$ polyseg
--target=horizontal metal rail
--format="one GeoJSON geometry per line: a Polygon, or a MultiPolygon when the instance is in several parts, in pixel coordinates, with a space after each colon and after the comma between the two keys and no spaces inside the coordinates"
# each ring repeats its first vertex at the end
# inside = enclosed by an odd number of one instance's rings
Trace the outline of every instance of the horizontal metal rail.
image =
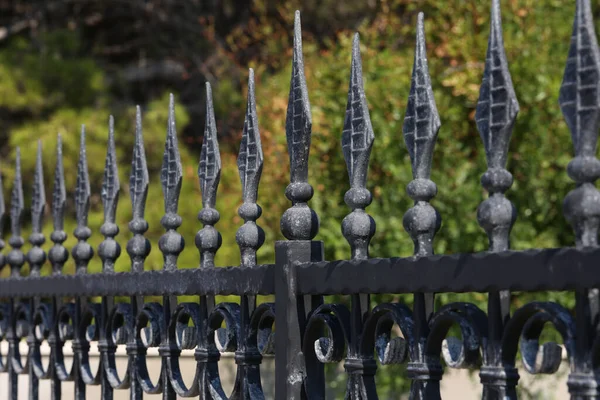
{"type": "Polygon", "coordinates": [[[132,272],[67,275],[60,275],[41,277],[13,278],[0,280],[0,289],[1,297],[28,297],[32,296],[47,297],[95,296],[182,295],[233,295],[256,294],[265,295],[274,294],[274,280],[273,276],[274,264],[258,265],[252,268],[229,267],[219,268],[213,267],[175,270],[171,271],[147,271],[136,273],[132,272]]]}
{"type": "Polygon", "coordinates": [[[374,294],[393,293],[391,294],[426,292],[487,292],[499,290],[525,291],[578,289],[600,287],[600,248],[581,250],[573,248],[554,249],[447,255],[413,258],[376,258],[363,260],[310,263],[299,265],[297,269],[297,293],[306,295],[349,294],[367,293],[374,294]]]}

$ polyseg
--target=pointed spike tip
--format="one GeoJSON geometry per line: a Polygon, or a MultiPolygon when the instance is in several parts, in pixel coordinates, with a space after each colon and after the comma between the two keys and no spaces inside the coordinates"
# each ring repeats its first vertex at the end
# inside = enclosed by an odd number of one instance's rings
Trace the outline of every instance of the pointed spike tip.
{"type": "Polygon", "coordinates": [[[417,48],[420,48],[421,45],[424,45],[424,36],[425,38],[424,29],[424,15],[423,11],[418,13],[417,24],[417,48]]]}
{"type": "Polygon", "coordinates": [[[294,55],[301,57],[302,55],[302,36],[301,19],[300,12],[298,9],[295,13],[294,26],[294,55]]]}
{"type": "MultiPolygon", "coordinates": [[[[248,83],[248,87],[247,102],[249,106],[252,101],[252,103],[254,102],[255,92],[254,94],[255,86],[255,78],[254,71],[251,67],[249,70],[248,83]]],[[[248,109],[247,112],[251,112],[253,111],[248,109]]]]}
{"type": "Polygon", "coordinates": [[[168,122],[169,124],[169,131],[170,133],[171,125],[175,123],[175,108],[174,97],[173,93],[170,93],[169,100],[168,122]]]}
{"type": "Polygon", "coordinates": [[[85,125],[83,125],[81,126],[80,137],[80,153],[84,151],[85,151],[85,135],[86,137],[85,125]]]}
{"type": "Polygon", "coordinates": [[[353,53],[360,52],[360,35],[358,32],[355,32],[354,36],[353,34],[353,53]]]}

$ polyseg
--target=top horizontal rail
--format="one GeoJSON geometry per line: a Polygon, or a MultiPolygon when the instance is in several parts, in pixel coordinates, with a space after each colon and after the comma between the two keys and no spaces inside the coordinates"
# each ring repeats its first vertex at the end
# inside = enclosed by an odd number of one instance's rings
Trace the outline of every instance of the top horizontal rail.
{"type": "Polygon", "coordinates": [[[499,290],[526,291],[551,290],[564,290],[600,287],[600,248],[579,249],[571,248],[552,249],[517,251],[509,251],[496,253],[484,252],[480,253],[401,258],[377,258],[361,260],[311,263],[299,265],[297,269],[297,293],[310,295],[325,294],[352,294],[363,293],[378,294],[389,293],[393,294],[427,292],[487,292],[499,290]]]}
{"type": "MultiPolygon", "coordinates": [[[[550,290],[564,290],[600,287],[600,249],[561,248],[493,253],[487,252],[480,253],[400,258],[380,258],[307,263],[298,265],[296,271],[298,295],[377,293],[458,292],[486,292],[500,290],[525,291],[550,290]]],[[[56,275],[44,277],[22,277],[0,280],[0,293],[5,297],[54,296],[124,296],[147,295],[215,295],[274,294],[275,264],[265,264],[250,268],[231,267],[219,268],[215,267],[159,271],[63,275],[56,275]]]]}
{"type": "Polygon", "coordinates": [[[2,297],[24,297],[37,296],[41,297],[100,296],[130,296],[145,295],[149,296],[176,295],[232,295],[255,294],[267,295],[274,294],[274,264],[265,264],[250,268],[230,267],[218,268],[214,267],[187,269],[134,272],[63,275],[55,275],[43,277],[19,277],[0,280],[0,292],[2,297]]]}

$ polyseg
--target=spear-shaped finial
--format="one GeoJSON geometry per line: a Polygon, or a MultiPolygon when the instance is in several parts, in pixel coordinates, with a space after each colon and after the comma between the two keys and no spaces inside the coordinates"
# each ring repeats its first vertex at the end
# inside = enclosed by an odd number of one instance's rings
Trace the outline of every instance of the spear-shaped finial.
{"type": "Polygon", "coordinates": [[[195,243],[200,253],[200,263],[201,267],[213,267],[215,254],[221,246],[222,240],[220,233],[214,227],[220,217],[219,212],[214,208],[221,171],[221,162],[219,150],[211,87],[210,83],[206,81],[206,119],[203,143],[201,153],[198,169],[198,174],[202,196],[203,209],[198,213],[198,219],[202,222],[204,227],[198,231],[195,239],[195,243]]]}
{"type": "Polygon", "coordinates": [[[24,243],[24,240],[21,236],[21,227],[24,209],[24,199],[22,186],[21,165],[21,157],[20,148],[16,147],[15,174],[11,199],[11,207],[10,211],[11,223],[11,237],[9,240],[9,244],[12,248],[8,255],[7,261],[11,268],[11,277],[17,277],[20,275],[20,270],[25,261],[24,253],[20,250],[24,243]]]}
{"type": "Polygon", "coordinates": [[[175,120],[175,114],[174,97],[171,93],[170,98],[167,132],[161,172],[161,180],[164,200],[165,214],[161,220],[161,223],[167,232],[159,239],[159,248],[164,254],[164,270],[175,270],[177,267],[177,259],[184,247],[184,238],[175,230],[181,225],[182,221],[181,217],[177,214],[178,204],[182,181],[182,169],[178,147],[175,120]]]}
{"type": "Polygon", "coordinates": [[[75,261],[76,267],[76,273],[86,273],[89,260],[93,257],[94,251],[87,241],[91,235],[91,229],[87,226],[90,203],[90,194],[91,194],[87,162],[85,139],[85,126],[82,124],[81,133],[79,159],[75,195],[75,199],[77,226],[74,232],[74,236],[78,239],[78,243],[72,248],[72,255],[75,261]]]}
{"type": "Polygon", "coordinates": [[[177,213],[178,208],[178,204],[182,181],[182,169],[178,145],[175,121],[174,97],[171,93],[170,98],[168,118],[167,135],[165,144],[165,148],[163,156],[163,162],[161,170],[161,182],[163,190],[165,213],[177,213]]]}
{"type": "Polygon", "coordinates": [[[509,249],[509,241],[510,231],[516,219],[516,210],[512,203],[504,196],[504,192],[508,190],[512,184],[513,178],[509,171],[505,169],[510,138],[519,107],[514,90],[504,48],[499,0],[493,0],[491,11],[491,25],[483,79],[476,111],[476,120],[478,129],[485,148],[488,168],[481,180],[483,186],[490,193],[490,197],[479,205],[477,217],[479,222],[488,235],[491,251],[505,251],[509,249]]]}
{"type": "Polygon", "coordinates": [[[38,141],[38,145],[36,159],[36,163],[34,175],[34,181],[32,191],[32,203],[31,207],[32,221],[32,232],[29,237],[29,241],[33,246],[27,255],[27,259],[30,266],[30,275],[35,276],[39,276],[41,268],[46,259],[46,254],[41,247],[45,242],[45,237],[42,232],[43,217],[46,204],[42,158],[42,146],[41,141],[38,141]]]}
{"type": "Polygon", "coordinates": [[[114,119],[111,115],[109,118],[109,134],[105,164],[103,185],[101,194],[104,210],[104,223],[101,228],[101,233],[105,236],[105,240],[101,243],[98,249],[98,253],[103,263],[103,272],[114,271],[114,265],[121,252],[120,245],[113,239],[119,232],[118,226],[115,222],[116,210],[120,188],[120,184],[118,175],[116,155],[114,135],[114,119]]]}
{"type": "Polygon", "coordinates": [[[120,188],[120,184],[118,175],[116,155],[114,135],[114,120],[113,116],[109,116],[109,133],[107,153],[105,162],[104,177],[102,188],[101,196],[104,208],[104,217],[106,222],[114,222],[115,218],[120,188]]]}
{"type": "Polygon", "coordinates": [[[286,189],[286,196],[292,203],[292,207],[285,212],[281,220],[281,229],[284,236],[290,240],[309,240],[315,237],[318,231],[319,223],[317,215],[306,203],[313,197],[313,188],[308,182],[308,162],[311,138],[312,123],[308,95],[308,91],[304,74],[304,67],[302,49],[300,14],[297,10],[295,14],[292,71],[288,106],[286,120],[286,135],[290,160],[291,182],[286,189]]]}
{"type": "Polygon", "coordinates": [[[255,94],[254,72],[251,68],[249,71],[247,105],[245,120],[237,163],[242,186],[242,195],[243,203],[237,213],[246,222],[237,230],[236,240],[240,248],[242,267],[252,267],[256,265],[256,251],[264,244],[265,235],[263,229],[255,223],[263,211],[257,203],[258,188],[263,166],[263,154],[257,116],[255,94]]]}
{"type": "Polygon", "coordinates": [[[368,249],[369,243],[375,232],[375,220],[365,212],[365,208],[372,202],[372,196],[366,185],[368,166],[374,135],[363,85],[362,66],[359,34],[356,32],[353,43],[350,79],[348,93],[348,99],[342,135],[342,147],[349,175],[351,188],[345,193],[345,202],[353,211],[342,221],[342,232],[350,245],[353,259],[363,259],[368,258],[368,249]]]}
{"type": "Polygon", "coordinates": [[[563,208],[565,216],[575,230],[577,247],[597,246],[598,229],[600,224],[600,193],[595,187],[594,183],[600,176],[600,162],[596,157],[598,130],[600,126],[600,52],[595,32],[590,0],[577,0],[570,48],[559,97],[560,106],[571,133],[575,151],[575,158],[568,164],[567,173],[579,186],[569,193],[564,201],[563,208]]]}
{"type": "Polygon", "coordinates": [[[57,151],[56,162],[52,200],[53,231],[50,237],[54,245],[50,250],[48,256],[52,266],[53,274],[60,274],[64,265],[68,258],[68,252],[62,244],[67,238],[67,234],[64,230],[64,215],[66,199],[66,192],[64,178],[64,173],[62,157],[62,140],[60,135],[58,135],[57,142],[57,151]]]}
{"type": "Polygon", "coordinates": [[[435,102],[428,69],[424,30],[423,13],[419,13],[418,18],[415,54],[411,86],[403,128],[404,136],[411,160],[414,180],[407,185],[407,194],[415,201],[415,205],[404,216],[403,223],[405,228],[415,243],[415,255],[422,256],[433,254],[433,238],[441,224],[441,217],[429,202],[437,193],[437,186],[429,179],[432,162],[433,150],[440,125],[440,121],[435,102]]]}
{"type": "Polygon", "coordinates": [[[138,105],[136,108],[136,123],[135,140],[130,179],[130,196],[132,204],[133,218],[129,225],[130,230],[135,235],[127,242],[127,251],[130,256],[132,263],[132,271],[139,272],[144,270],[144,262],[151,249],[150,241],[142,235],[148,230],[148,224],[144,218],[145,207],[148,190],[149,178],[144,147],[142,131],[142,121],[141,110],[138,105]]]}
{"type": "Polygon", "coordinates": [[[256,202],[258,190],[258,186],[262,172],[263,162],[263,154],[257,116],[256,107],[255,93],[254,70],[250,67],[249,72],[248,85],[247,106],[241,144],[237,160],[238,169],[240,176],[242,187],[242,194],[244,202],[256,202]]]}

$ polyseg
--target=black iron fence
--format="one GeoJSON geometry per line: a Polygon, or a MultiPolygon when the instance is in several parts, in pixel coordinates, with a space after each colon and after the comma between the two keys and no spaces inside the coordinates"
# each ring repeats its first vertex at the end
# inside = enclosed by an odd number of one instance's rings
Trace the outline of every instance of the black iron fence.
{"type": "Polygon", "coordinates": [[[414,242],[414,258],[370,258],[368,248],[375,231],[375,221],[365,212],[373,197],[367,188],[367,170],[374,137],[363,87],[358,34],[354,39],[348,100],[341,142],[351,184],[344,198],[351,211],[342,223],[342,232],[352,248],[350,260],[323,261],[323,242],[313,241],[319,226],[318,215],[307,205],[314,192],[308,181],[308,163],[311,135],[311,113],[304,74],[299,13],[296,13],[291,83],[286,128],[291,176],[285,195],[293,204],[281,217],[281,230],[288,240],[275,243],[276,264],[259,264],[255,254],[264,242],[264,232],[256,223],[261,214],[257,196],[263,161],[251,70],[246,117],[238,162],[244,197],[238,214],[244,221],[236,236],[242,257],[239,267],[216,268],[213,261],[222,239],[216,227],[220,215],[215,206],[221,166],[210,87],[207,83],[207,119],[198,173],[202,192],[202,208],[198,217],[204,226],[194,238],[200,253],[200,268],[177,269],[177,259],[185,244],[177,229],[183,223],[177,213],[182,177],[172,96],[161,177],[166,211],[161,223],[166,231],[157,244],[164,257],[163,271],[143,271],[151,245],[144,235],[149,225],[144,219],[148,180],[139,108],[129,191],[134,213],[126,250],[131,260],[131,272],[115,273],[114,264],[121,253],[115,216],[120,187],[111,118],[102,195],[104,209],[103,240],[97,250],[103,266],[102,274],[87,274],[87,265],[95,252],[86,240],[93,234],[87,225],[90,194],[84,132],[82,130],[75,199],[78,241],[71,253],[77,267],[74,276],[60,273],[69,255],[64,245],[65,184],[59,140],[52,203],[54,231],[50,237],[53,244],[46,257],[42,224],[46,203],[40,150],[33,184],[31,249],[24,254],[21,227],[24,208],[19,152],[17,148],[15,181],[10,201],[11,249],[0,261],[10,266],[11,276],[0,281],[0,340],[8,343],[8,354],[0,354],[0,372],[7,372],[9,384],[1,396],[16,400],[18,375],[29,374],[29,399],[61,399],[61,382],[74,381],[75,399],[85,399],[87,385],[101,385],[102,399],[111,399],[115,390],[129,390],[131,399],[141,399],[145,393],[208,399],[263,399],[259,365],[264,354],[276,354],[276,399],[322,399],[326,390],[323,363],[343,361],[347,377],[346,399],[377,399],[377,365],[407,363],[411,399],[440,399],[440,381],[445,367],[479,369],[484,399],[515,399],[518,378],[516,359],[520,351],[523,368],[531,374],[556,373],[564,346],[570,367],[568,387],[573,399],[599,398],[600,344],[600,285],[598,235],[600,220],[600,193],[593,184],[600,176],[600,163],[595,156],[600,119],[600,57],[589,0],[577,0],[570,51],[560,93],[560,105],[572,134],[576,154],[567,171],[577,185],[564,200],[564,213],[576,232],[576,248],[510,251],[509,235],[517,214],[514,206],[504,195],[514,180],[505,167],[512,127],[519,110],[503,47],[499,0],[494,0],[485,70],[475,117],[489,165],[480,182],[490,195],[480,204],[476,218],[489,237],[490,252],[434,257],[431,246],[442,219],[430,202],[436,196],[436,184],[429,179],[435,141],[440,124],[428,72],[422,13],[418,19],[412,84],[403,129],[412,164],[413,178],[406,190],[415,205],[404,215],[404,227],[414,242]],[[514,291],[571,290],[576,296],[575,314],[553,302],[532,302],[510,313],[510,292],[514,291]],[[453,303],[434,309],[434,295],[445,292],[488,292],[488,313],[469,303],[453,303]],[[228,397],[221,386],[218,364],[221,352],[235,352],[237,375],[233,391],[228,397]],[[184,349],[193,349],[197,368],[192,384],[185,385],[178,358],[184,349]],[[371,304],[370,294],[413,294],[413,309],[399,303],[371,304]],[[157,346],[161,359],[161,376],[154,380],[148,374],[146,351],[157,346]],[[541,329],[550,322],[562,337],[562,345],[540,342],[541,329]],[[118,346],[125,345],[128,359],[126,370],[118,371],[114,355],[118,346]],[[101,362],[97,369],[90,366],[89,354],[91,342],[97,342],[101,362]],[[349,295],[350,305],[324,303],[323,295],[349,295]],[[62,346],[71,341],[74,354],[72,367],[66,366],[62,346]],[[239,303],[216,303],[216,295],[239,295],[239,303]],[[42,361],[40,346],[45,340],[51,348],[49,363],[42,361]],[[38,393],[39,380],[51,380],[51,393],[38,393]],[[178,295],[199,295],[199,301],[178,304],[178,295]],[[276,302],[257,305],[257,295],[273,295],[276,302]],[[40,269],[47,259],[52,267],[52,276],[40,276],[40,269]],[[162,296],[162,303],[143,301],[149,295],[162,296]],[[28,355],[19,354],[20,341],[27,341],[28,355]],[[31,267],[29,276],[20,275],[25,262],[31,267]],[[115,296],[129,296],[130,302],[115,302],[115,296]],[[446,336],[452,327],[460,332],[459,337],[446,336]],[[101,303],[90,301],[100,295],[101,303]]]}

